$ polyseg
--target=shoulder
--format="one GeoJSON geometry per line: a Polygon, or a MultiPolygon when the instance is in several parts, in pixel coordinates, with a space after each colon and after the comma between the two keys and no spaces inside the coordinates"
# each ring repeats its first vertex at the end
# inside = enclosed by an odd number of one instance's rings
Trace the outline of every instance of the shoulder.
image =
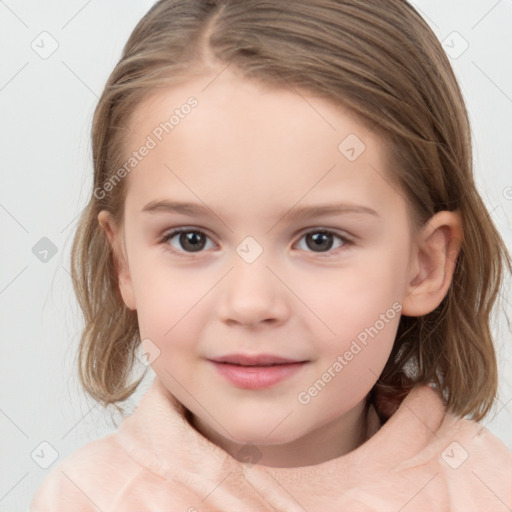
{"type": "Polygon", "coordinates": [[[471,465],[478,465],[483,472],[493,469],[507,470],[509,472],[504,475],[510,476],[512,469],[512,453],[503,442],[482,424],[471,420],[466,419],[456,418],[449,414],[447,414],[445,421],[438,432],[442,445],[449,443],[443,452],[443,456],[448,459],[458,455],[460,459],[460,466],[471,458],[471,465]]]}
{"type": "Polygon", "coordinates": [[[59,463],[45,478],[33,497],[30,506],[30,512],[55,512],[72,510],[76,512],[86,512],[107,509],[127,482],[134,478],[143,468],[130,458],[117,441],[117,434],[114,433],[100,439],[87,443],[59,463]]]}
{"type": "Polygon", "coordinates": [[[479,510],[506,511],[512,507],[512,453],[502,441],[481,424],[470,420],[456,418],[448,413],[429,447],[425,450],[432,476],[438,481],[438,485],[431,486],[438,496],[444,496],[445,501],[453,504],[453,510],[467,510],[469,506],[479,510]]]}
{"type": "Polygon", "coordinates": [[[396,411],[368,443],[370,449],[368,457],[378,457],[380,474],[390,489],[396,489],[396,498],[403,506],[410,491],[415,497],[410,506],[417,510],[446,510],[447,505],[452,512],[464,512],[468,510],[491,511],[512,511],[512,453],[503,442],[480,423],[458,417],[447,411],[438,393],[427,385],[414,388],[396,411]]]}

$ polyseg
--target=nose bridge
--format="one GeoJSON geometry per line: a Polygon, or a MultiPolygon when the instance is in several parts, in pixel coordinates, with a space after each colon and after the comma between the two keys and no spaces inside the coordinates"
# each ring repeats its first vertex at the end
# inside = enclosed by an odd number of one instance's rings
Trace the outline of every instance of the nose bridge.
{"type": "Polygon", "coordinates": [[[232,269],[225,280],[220,307],[220,315],[223,320],[235,322],[242,324],[255,324],[266,321],[281,322],[286,316],[288,311],[285,294],[282,284],[269,269],[269,253],[262,248],[252,237],[247,237],[237,248],[232,260],[232,269]]]}

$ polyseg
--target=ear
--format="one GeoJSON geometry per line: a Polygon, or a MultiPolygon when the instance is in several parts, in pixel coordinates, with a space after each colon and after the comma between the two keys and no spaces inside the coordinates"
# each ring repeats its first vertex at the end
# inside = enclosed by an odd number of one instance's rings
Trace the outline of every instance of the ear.
{"type": "Polygon", "coordinates": [[[417,237],[410,267],[411,271],[409,277],[408,284],[403,302],[402,313],[407,316],[422,316],[431,312],[440,304],[447,293],[451,283],[462,241],[463,232],[461,218],[459,212],[442,211],[437,213],[426,223],[417,237]]]}
{"type": "Polygon", "coordinates": [[[112,256],[118,279],[119,289],[124,302],[130,310],[136,310],[135,296],[132,283],[123,237],[123,232],[122,228],[118,227],[110,213],[103,209],[98,215],[98,222],[105,233],[112,249],[112,256]]]}

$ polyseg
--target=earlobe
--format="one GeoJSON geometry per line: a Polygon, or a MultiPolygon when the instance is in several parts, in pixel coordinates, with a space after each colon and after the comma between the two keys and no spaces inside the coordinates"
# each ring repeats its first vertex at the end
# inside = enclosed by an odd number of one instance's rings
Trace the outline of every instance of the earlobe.
{"type": "Polygon", "coordinates": [[[118,280],[119,291],[126,306],[131,310],[136,310],[135,296],[129,267],[123,242],[123,230],[117,226],[109,211],[103,210],[98,215],[98,221],[101,228],[105,233],[111,246],[113,262],[118,280]]]}
{"type": "Polygon", "coordinates": [[[423,316],[433,311],[442,301],[448,292],[454,273],[457,259],[460,249],[463,235],[461,218],[459,212],[442,211],[434,215],[425,225],[417,238],[415,252],[411,266],[412,271],[408,283],[403,303],[402,314],[409,316],[423,316]]]}

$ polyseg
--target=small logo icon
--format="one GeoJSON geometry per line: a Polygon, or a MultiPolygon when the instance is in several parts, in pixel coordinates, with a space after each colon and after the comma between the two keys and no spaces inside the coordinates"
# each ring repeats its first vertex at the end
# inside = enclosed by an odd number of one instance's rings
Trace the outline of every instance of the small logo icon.
{"type": "Polygon", "coordinates": [[[468,452],[461,446],[458,442],[454,441],[442,452],[441,457],[452,469],[456,469],[460,467],[466,460],[469,456],[468,452]]]}
{"type": "Polygon", "coordinates": [[[237,246],[236,250],[237,254],[245,261],[250,264],[254,262],[263,252],[263,248],[252,236],[248,236],[237,246]]]}
{"type": "Polygon", "coordinates": [[[58,459],[59,455],[56,449],[47,441],[43,441],[30,453],[31,457],[41,468],[46,469],[48,468],[58,459]]]}
{"type": "Polygon", "coordinates": [[[238,451],[236,455],[237,460],[238,460],[245,464],[252,465],[256,464],[262,457],[261,451],[253,444],[247,443],[242,446],[238,451]]]}
{"type": "Polygon", "coordinates": [[[31,43],[31,48],[38,54],[41,59],[47,59],[58,49],[59,45],[57,41],[51,34],[46,31],[42,31],[31,43]]]}
{"type": "Polygon", "coordinates": [[[366,147],[364,143],[354,134],[350,134],[338,145],[338,149],[349,161],[353,162],[365,151],[366,147]]]}
{"type": "Polygon", "coordinates": [[[459,58],[469,47],[469,43],[465,40],[461,34],[455,31],[453,31],[442,41],[442,45],[446,53],[450,58],[455,59],[459,58]]]}
{"type": "Polygon", "coordinates": [[[137,359],[144,365],[148,366],[154,362],[160,355],[161,352],[158,346],[151,340],[151,339],[147,338],[141,341],[141,354],[136,354],[137,359]]]}
{"type": "Polygon", "coordinates": [[[41,262],[46,263],[57,253],[57,248],[49,238],[43,236],[32,248],[32,252],[41,262]]]}

